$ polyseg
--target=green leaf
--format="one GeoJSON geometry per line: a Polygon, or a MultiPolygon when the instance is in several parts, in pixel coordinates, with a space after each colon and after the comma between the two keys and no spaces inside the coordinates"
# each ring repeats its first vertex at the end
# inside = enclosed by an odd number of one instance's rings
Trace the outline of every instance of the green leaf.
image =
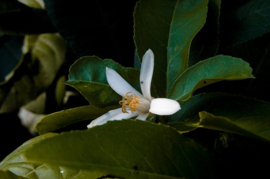
{"type": "Polygon", "coordinates": [[[227,56],[219,55],[200,62],[189,68],[178,78],[169,93],[168,97],[175,100],[180,101],[186,101],[191,97],[193,92],[197,89],[210,84],[216,82],[224,80],[238,80],[250,78],[255,78],[252,74],[252,69],[248,63],[238,58],[227,56]]]}
{"type": "Polygon", "coordinates": [[[110,106],[102,109],[98,109],[90,105],[86,106],[69,109],[53,113],[46,116],[36,125],[36,130],[39,134],[43,134],[57,130],[67,126],[74,123],[86,120],[89,120],[94,119],[109,111],[110,110],[114,109],[118,106],[110,106]]]}
{"type": "Polygon", "coordinates": [[[91,172],[91,173],[85,170],[79,170],[66,167],[59,166],[47,164],[40,164],[26,161],[23,156],[25,152],[31,148],[31,146],[42,140],[46,138],[49,138],[55,135],[57,135],[56,134],[51,134],[46,134],[32,139],[26,142],[6,157],[0,164],[0,177],[4,179],[10,179],[8,178],[2,177],[1,170],[5,170],[4,171],[6,174],[4,176],[8,175],[8,177],[12,177],[14,178],[10,178],[11,179],[20,179],[24,177],[31,179],[36,179],[41,178],[39,179],[48,178],[59,178],[68,179],[72,178],[81,179],[92,177],[95,178],[99,178],[97,177],[101,175],[97,172],[91,172]],[[15,174],[22,177],[14,177],[12,176],[15,174]],[[12,175],[10,173],[10,172],[15,173],[12,175]]]}
{"type": "Polygon", "coordinates": [[[257,121],[253,119],[255,118],[248,119],[250,118],[231,119],[221,116],[216,116],[210,113],[203,111],[204,112],[199,112],[200,121],[192,126],[197,127],[202,127],[204,128],[230,132],[246,136],[256,138],[262,140],[270,141],[270,136],[269,132],[270,128],[270,116],[266,117],[258,117],[257,121]]]}
{"type": "Polygon", "coordinates": [[[135,33],[134,38],[138,54],[141,60],[146,50],[150,48],[152,49],[155,55],[155,67],[153,79],[156,89],[158,89],[158,96],[165,97],[176,79],[188,67],[189,51],[191,42],[194,37],[202,27],[204,25],[206,18],[208,0],[174,0],[169,2],[161,0],[157,1],[146,0],[142,0],[137,3],[134,14],[135,33]],[[152,10],[148,10],[150,6],[152,10]]]}
{"type": "Polygon", "coordinates": [[[107,82],[106,75],[106,67],[112,68],[118,73],[130,84],[140,92],[139,75],[139,70],[131,68],[126,68],[117,63],[112,60],[107,59],[103,60],[95,56],[89,57],[91,56],[87,56],[79,59],[71,66],[70,71],[69,78],[66,84],[70,85],[76,89],[93,105],[99,108],[103,108],[104,107],[118,104],[121,98],[118,94],[111,89],[107,82]]]}
{"type": "Polygon", "coordinates": [[[7,170],[0,170],[0,178],[5,179],[26,179],[26,178],[18,176],[7,170]]]}
{"type": "Polygon", "coordinates": [[[164,125],[141,121],[125,120],[121,121],[113,121],[101,126],[99,126],[83,131],[74,131],[60,134],[37,143],[25,152],[25,156],[28,161],[42,163],[67,166],[79,169],[84,169],[90,172],[100,172],[100,177],[108,175],[116,176],[120,178],[147,178],[151,179],[188,178],[214,178],[213,174],[214,168],[212,164],[212,159],[206,150],[194,141],[180,134],[172,128],[164,125]]]}
{"type": "Polygon", "coordinates": [[[269,135],[270,127],[270,103],[265,102],[254,99],[236,95],[217,93],[211,93],[207,94],[202,94],[194,96],[186,102],[181,105],[182,109],[177,113],[172,116],[172,120],[168,124],[181,132],[187,132],[195,129],[198,127],[213,129],[235,133],[259,139],[270,140],[270,133],[269,135]]]}
{"type": "Polygon", "coordinates": [[[235,18],[234,21],[236,21],[232,24],[235,25],[232,32],[231,33],[230,45],[235,45],[261,36],[269,32],[270,32],[270,1],[260,0],[251,0],[238,9],[236,11],[233,17],[235,18]]]}
{"type": "Polygon", "coordinates": [[[5,113],[13,111],[33,100],[49,87],[52,83],[59,69],[63,63],[65,59],[66,51],[66,44],[63,38],[57,34],[43,34],[37,35],[25,36],[23,48],[23,53],[21,61],[14,70],[14,74],[10,80],[0,84],[0,113],[5,113]]]}
{"type": "Polygon", "coordinates": [[[4,35],[0,37],[1,39],[1,41],[7,41],[2,45],[0,44],[1,45],[0,52],[1,59],[0,60],[0,84],[12,77],[16,68],[16,66],[19,66],[21,58],[22,51],[21,51],[23,43],[23,37],[9,37],[6,35],[4,35]]]}

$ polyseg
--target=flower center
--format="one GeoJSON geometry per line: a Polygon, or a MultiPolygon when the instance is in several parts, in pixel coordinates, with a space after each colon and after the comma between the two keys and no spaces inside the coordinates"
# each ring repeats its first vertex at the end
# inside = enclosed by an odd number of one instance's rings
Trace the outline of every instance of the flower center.
{"type": "Polygon", "coordinates": [[[121,106],[122,104],[122,112],[124,113],[128,113],[126,109],[126,107],[129,107],[132,113],[136,112],[135,111],[136,106],[139,102],[140,96],[134,95],[136,94],[130,94],[132,95],[128,94],[132,92],[127,92],[120,102],[119,103],[121,106]]]}

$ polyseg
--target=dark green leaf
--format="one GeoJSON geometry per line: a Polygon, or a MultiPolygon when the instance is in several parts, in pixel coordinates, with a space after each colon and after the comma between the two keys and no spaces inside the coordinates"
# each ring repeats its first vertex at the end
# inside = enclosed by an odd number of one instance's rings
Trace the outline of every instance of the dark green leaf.
{"type": "MultiPolygon", "coordinates": [[[[18,65],[21,59],[23,41],[23,37],[12,37],[2,45],[0,49],[0,57],[1,55],[0,62],[0,83],[8,79],[5,78],[10,78],[14,72],[14,68],[18,65]]],[[[1,39],[8,38],[7,36],[2,36],[1,39]]]]}
{"type": "Polygon", "coordinates": [[[186,102],[182,104],[182,108],[179,112],[172,116],[172,120],[168,124],[173,127],[182,132],[187,132],[194,129],[198,127],[213,129],[235,133],[243,135],[250,137],[258,138],[266,140],[270,140],[270,133],[269,135],[270,127],[270,103],[265,102],[253,99],[235,95],[224,94],[220,93],[212,93],[207,94],[202,94],[194,96],[186,102]]]}
{"type": "Polygon", "coordinates": [[[269,128],[270,130],[270,117],[268,116],[258,117],[257,115],[257,119],[251,118],[230,119],[222,116],[216,116],[210,113],[203,111],[204,112],[199,112],[200,121],[192,126],[197,127],[202,127],[204,128],[217,130],[235,133],[238,134],[255,138],[263,140],[267,140],[270,141],[269,128]]]}
{"type": "Polygon", "coordinates": [[[112,60],[102,60],[95,56],[90,57],[83,57],[78,60],[71,66],[70,71],[69,80],[65,83],[75,88],[93,105],[100,108],[112,105],[117,105],[122,98],[118,94],[111,89],[107,82],[106,75],[105,71],[107,67],[114,69],[118,73],[128,82],[135,88],[140,92],[139,75],[139,70],[131,68],[126,68],[117,63],[112,60]]]}
{"type": "Polygon", "coordinates": [[[250,78],[254,78],[252,74],[252,69],[248,63],[238,58],[227,56],[220,55],[209,59],[202,61],[187,69],[176,81],[168,95],[169,98],[180,101],[186,101],[191,97],[193,92],[197,89],[210,84],[216,82],[224,80],[238,80],[250,78]]]}
{"type": "Polygon", "coordinates": [[[85,106],[76,108],[69,109],[50,114],[44,117],[36,126],[36,130],[39,134],[43,134],[54,131],[58,129],[60,129],[74,123],[86,120],[89,120],[94,119],[98,117],[112,109],[115,109],[117,106],[102,108],[104,109],[98,109],[90,105],[89,106],[85,106]]]}
{"type": "Polygon", "coordinates": [[[134,38],[138,54],[141,60],[146,50],[150,48],[152,49],[155,55],[155,69],[153,79],[159,96],[165,97],[174,82],[184,70],[188,67],[189,51],[190,45],[193,38],[205,23],[207,10],[207,0],[174,0],[169,2],[160,0],[158,1],[145,0],[139,2],[136,7],[134,14],[135,32],[134,38]],[[148,10],[150,6],[152,10],[148,10]]]}
{"type": "MultiPolygon", "coordinates": [[[[95,172],[90,172],[83,170],[78,170],[66,167],[58,166],[47,164],[39,164],[31,162],[26,161],[24,158],[23,154],[33,145],[42,140],[46,138],[50,138],[56,134],[47,134],[32,139],[26,142],[10,154],[1,162],[0,167],[0,175],[1,179],[2,179],[1,175],[1,170],[7,170],[21,177],[17,177],[9,178],[12,179],[21,179],[22,177],[38,179],[51,178],[59,178],[68,179],[72,178],[83,179],[91,177],[96,178],[101,175],[98,172],[94,173],[95,172]]],[[[5,179],[9,179],[4,177],[2,178],[5,179]]],[[[8,176],[10,176],[10,173],[8,173],[8,176]]]]}
{"type": "Polygon", "coordinates": [[[161,124],[156,124],[148,122],[127,120],[121,121],[113,121],[101,126],[99,126],[83,131],[75,131],[58,135],[44,140],[37,143],[25,152],[25,156],[29,161],[41,163],[45,162],[49,164],[73,167],[79,169],[84,169],[90,172],[100,172],[100,177],[108,175],[116,176],[124,178],[147,178],[151,179],[188,178],[213,178],[213,167],[211,158],[207,151],[194,141],[187,138],[171,128],[161,124]]]}

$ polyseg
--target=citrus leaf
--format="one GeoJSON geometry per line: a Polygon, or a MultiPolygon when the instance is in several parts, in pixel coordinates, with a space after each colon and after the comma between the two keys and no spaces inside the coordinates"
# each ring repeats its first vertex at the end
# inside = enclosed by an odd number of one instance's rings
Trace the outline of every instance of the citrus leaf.
{"type": "Polygon", "coordinates": [[[199,113],[200,121],[197,123],[192,125],[192,126],[223,131],[230,132],[250,137],[256,138],[262,140],[266,140],[270,141],[270,119],[269,115],[268,117],[263,116],[261,117],[256,117],[259,119],[254,120],[254,118],[249,118],[231,119],[221,116],[216,116],[210,113],[203,111],[199,113]]]}
{"type": "Polygon", "coordinates": [[[195,129],[198,127],[208,128],[235,133],[259,139],[270,140],[270,134],[269,136],[270,126],[270,103],[258,100],[237,95],[218,93],[209,93],[207,94],[203,94],[197,95],[192,97],[181,105],[182,109],[177,113],[173,115],[171,120],[168,124],[172,127],[176,128],[179,132],[187,132],[195,129]]]}
{"type": "MultiPolygon", "coordinates": [[[[14,178],[9,178],[12,179],[20,179],[24,177],[31,179],[55,178],[59,178],[68,179],[73,178],[80,179],[89,178],[90,176],[94,178],[99,178],[97,177],[101,175],[97,172],[95,173],[93,172],[89,173],[88,171],[84,170],[79,170],[66,167],[58,166],[47,164],[40,164],[26,161],[23,155],[31,146],[35,144],[41,140],[52,137],[53,136],[57,134],[55,134],[51,133],[36,137],[26,142],[6,157],[0,164],[0,176],[2,179],[1,170],[7,171],[6,172],[6,174],[9,170],[8,176],[10,176],[10,172],[14,173],[12,176],[14,178]],[[14,175],[15,176],[16,173],[17,177],[17,178],[13,176],[14,175]]],[[[5,177],[2,178],[6,179],[5,177]]]]}
{"type": "Polygon", "coordinates": [[[26,179],[26,178],[18,176],[7,170],[0,170],[0,178],[7,179],[26,179]]]}
{"type": "Polygon", "coordinates": [[[211,157],[207,151],[196,142],[180,134],[172,128],[164,125],[141,121],[125,120],[121,121],[110,121],[104,125],[95,127],[84,131],[74,131],[57,135],[34,144],[30,149],[25,152],[25,157],[29,162],[46,163],[54,165],[68,166],[77,169],[84,169],[90,172],[100,172],[100,177],[110,175],[122,178],[153,178],[157,179],[182,178],[213,178],[213,167],[211,157]]]}
{"type": "Polygon", "coordinates": [[[68,81],[65,83],[73,87],[79,91],[91,104],[99,108],[103,108],[104,107],[118,104],[121,98],[118,94],[111,89],[107,82],[106,75],[105,71],[107,67],[114,69],[118,73],[130,84],[140,92],[139,75],[139,70],[131,68],[126,68],[117,63],[112,60],[107,59],[103,60],[95,56],[87,56],[79,59],[71,66],[68,81]]]}
{"type": "Polygon", "coordinates": [[[22,58],[20,63],[15,67],[14,71],[14,75],[7,81],[0,84],[0,102],[1,106],[0,109],[0,113],[13,111],[33,100],[49,87],[53,81],[58,71],[63,63],[65,59],[66,48],[66,44],[63,38],[57,34],[43,34],[37,35],[25,36],[25,41],[24,41],[22,58]]]}
{"type": "Polygon", "coordinates": [[[1,35],[1,41],[7,41],[1,46],[0,51],[0,57],[1,55],[0,64],[0,69],[1,67],[0,74],[0,84],[12,77],[16,68],[16,66],[19,66],[21,60],[21,56],[22,52],[21,50],[23,43],[23,38],[21,37],[8,37],[7,35],[3,35],[2,37],[1,35]]]}
{"type": "Polygon", "coordinates": [[[86,120],[89,120],[94,119],[109,111],[110,110],[114,109],[119,106],[110,106],[102,109],[98,109],[90,105],[86,106],[69,109],[53,113],[46,116],[36,125],[36,130],[39,134],[43,134],[57,130],[67,126],[74,123],[86,120]]]}
{"type": "Polygon", "coordinates": [[[155,68],[153,80],[158,90],[158,96],[165,97],[175,80],[188,66],[189,52],[191,41],[204,24],[206,19],[207,8],[208,0],[174,0],[169,2],[160,0],[158,1],[142,0],[137,3],[134,14],[134,25],[135,31],[134,40],[140,60],[147,49],[151,48],[155,55],[155,68]],[[152,10],[148,10],[150,6],[152,10]]]}
{"type": "Polygon", "coordinates": [[[197,89],[202,87],[219,81],[226,80],[238,80],[250,78],[254,78],[252,74],[252,69],[248,63],[238,58],[231,57],[229,56],[219,55],[200,62],[189,68],[177,79],[170,92],[168,96],[169,98],[180,101],[186,101],[191,97],[193,92],[197,89]]]}

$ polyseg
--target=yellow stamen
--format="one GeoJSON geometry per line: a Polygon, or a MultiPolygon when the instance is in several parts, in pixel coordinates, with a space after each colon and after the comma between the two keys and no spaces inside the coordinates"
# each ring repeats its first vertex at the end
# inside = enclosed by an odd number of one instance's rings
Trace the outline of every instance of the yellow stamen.
{"type": "Polygon", "coordinates": [[[128,94],[132,92],[127,92],[120,102],[119,103],[121,106],[122,104],[122,112],[124,113],[128,113],[126,109],[127,106],[129,106],[132,113],[136,112],[135,111],[136,106],[139,102],[140,96],[134,95],[136,94],[130,95],[128,94]]]}

